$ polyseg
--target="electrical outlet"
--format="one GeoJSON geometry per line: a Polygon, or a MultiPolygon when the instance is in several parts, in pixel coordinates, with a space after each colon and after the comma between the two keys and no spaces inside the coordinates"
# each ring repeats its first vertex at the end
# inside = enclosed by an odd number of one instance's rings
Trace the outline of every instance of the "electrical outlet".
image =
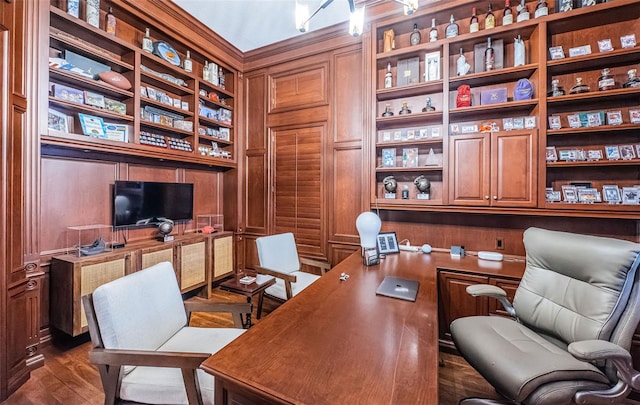
{"type": "Polygon", "coordinates": [[[504,250],[504,242],[503,238],[497,238],[496,241],[496,249],[499,250],[504,250]]]}

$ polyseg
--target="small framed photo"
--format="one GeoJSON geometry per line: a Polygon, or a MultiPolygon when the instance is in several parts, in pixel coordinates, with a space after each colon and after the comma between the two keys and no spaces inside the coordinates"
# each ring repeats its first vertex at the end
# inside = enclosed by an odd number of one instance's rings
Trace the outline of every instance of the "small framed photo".
{"type": "Polygon", "coordinates": [[[98,138],[106,138],[106,134],[104,126],[104,122],[102,118],[89,115],[81,113],[78,114],[82,129],[84,135],[86,135],[98,138]]]}
{"type": "Polygon", "coordinates": [[[550,146],[546,147],[546,161],[549,162],[554,162],[558,160],[556,149],[554,146],[550,146]]]}
{"type": "Polygon", "coordinates": [[[524,117],[524,125],[526,129],[532,129],[536,128],[536,117],[534,116],[528,116],[524,117]]]}
{"type": "Polygon", "coordinates": [[[605,146],[605,150],[607,159],[610,160],[619,160],[620,158],[620,151],[618,146],[616,145],[607,145],[609,146],[605,146]]]}
{"type": "Polygon", "coordinates": [[[460,125],[458,124],[450,124],[450,134],[460,134],[460,125]]]}
{"type": "Polygon", "coordinates": [[[382,149],[382,166],[385,167],[395,167],[396,165],[396,149],[394,148],[384,148],[386,149],[382,149]]]}
{"type": "Polygon", "coordinates": [[[569,55],[570,57],[574,57],[588,55],[592,53],[590,45],[584,45],[582,46],[575,47],[569,49],[569,55]]]}
{"type": "Polygon", "coordinates": [[[382,135],[382,140],[383,142],[387,142],[391,141],[391,132],[389,131],[384,131],[382,135]]]}
{"type": "Polygon", "coordinates": [[[413,129],[409,129],[411,130],[407,130],[407,139],[410,140],[414,140],[415,138],[415,130],[413,129]]]}
{"type": "Polygon", "coordinates": [[[549,128],[552,129],[561,129],[561,121],[560,116],[549,116],[548,121],[549,119],[549,128]]]}
{"type": "Polygon", "coordinates": [[[622,202],[623,204],[634,205],[638,205],[639,201],[639,189],[636,187],[623,187],[622,190],[622,202]]]}
{"type": "Polygon", "coordinates": [[[399,253],[399,246],[397,241],[396,232],[385,232],[377,234],[377,244],[378,250],[380,254],[388,254],[399,253]]]}
{"type": "Polygon", "coordinates": [[[140,86],[140,95],[143,97],[148,98],[148,95],[146,86],[140,86]]]}
{"type": "Polygon", "coordinates": [[[639,157],[640,157],[640,144],[635,144],[636,156],[639,157]]]}
{"type": "Polygon", "coordinates": [[[435,52],[427,53],[425,56],[425,81],[440,80],[440,51],[435,52]]]}
{"type": "Polygon", "coordinates": [[[630,122],[634,124],[640,124],[640,109],[630,109],[629,112],[630,118],[630,122]]]}
{"type": "Polygon", "coordinates": [[[590,127],[595,127],[603,125],[600,113],[587,113],[587,126],[590,127]]]}
{"type": "Polygon", "coordinates": [[[480,130],[479,129],[477,124],[463,124],[461,127],[461,133],[465,134],[472,133],[476,133],[480,130]]]}
{"type": "Polygon", "coordinates": [[[503,127],[505,131],[509,131],[514,129],[513,120],[513,118],[503,118],[503,127]]]}
{"type": "Polygon", "coordinates": [[[395,132],[394,130],[393,139],[394,141],[398,141],[402,140],[402,131],[398,130],[396,130],[395,132]]]}
{"type": "Polygon", "coordinates": [[[610,111],[606,113],[608,126],[609,125],[620,125],[623,123],[622,112],[620,111],[610,111]]]}
{"type": "Polygon", "coordinates": [[[524,119],[523,117],[519,117],[517,118],[513,118],[513,129],[517,130],[522,129],[524,129],[524,119]]]}
{"type": "Polygon", "coordinates": [[[612,44],[611,39],[604,39],[602,40],[598,40],[598,44],[599,52],[606,52],[613,51],[614,49],[612,44]]]}
{"type": "Polygon", "coordinates": [[[563,201],[566,202],[570,203],[574,203],[578,202],[577,190],[575,186],[565,185],[563,185],[562,188],[563,201]]]}
{"type": "Polygon", "coordinates": [[[565,149],[567,150],[562,150],[558,151],[558,159],[562,161],[574,161],[578,160],[578,155],[577,150],[573,149],[565,149]]]}
{"type": "Polygon", "coordinates": [[[593,188],[579,188],[581,189],[577,189],[578,197],[578,201],[582,203],[593,203],[598,202],[599,198],[597,189],[593,188]]]}
{"type": "Polygon", "coordinates": [[[557,46],[553,47],[550,47],[549,50],[551,60],[556,60],[563,59],[565,58],[565,54],[563,49],[562,46],[557,46]]]}
{"type": "Polygon", "coordinates": [[[545,197],[547,202],[557,202],[561,201],[560,191],[555,191],[551,188],[546,188],[546,193],[545,197]]]}
{"type": "Polygon", "coordinates": [[[105,100],[103,95],[97,93],[89,92],[91,91],[86,91],[84,92],[85,104],[95,107],[103,109],[105,108],[105,100]]]}
{"type": "Polygon", "coordinates": [[[65,114],[56,110],[49,108],[48,113],[48,128],[52,130],[63,132],[69,132],[69,117],[65,114]]]}
{"type": "Polygon", "coordinates": [[[424,128],[425,129],[420,129],[417,135],[417,139],[426,139],[429,137],[428,133],[429,133],[428,129],[424,128]]]}
{"type": "Polygon", "coordinates": [[[570,128],[579,128],[581,124],[580,120],[580,116],[577,114],[569,114],[567,117],[567,118],[569,125],[570,128]]]}
{"type": "Polygon", "coordinates": [[[596,0],[580,0],[581,2],[581,7],[585,7],[592,6],[596,4],[596,0]]]}
{"type": "Polygon", "coordinates": [[[155,100],[157,99],[157,94],[156,89],[151,87],[147,87],[147,92],[148,98],[155,100]]]}
{"type": "Polygon", "coordinates": [[[560,0],[556,2],[558,12],[565,12],[573,10],[573,0],[560,0]]]}
{"type": "Polygon", "coordinates": [[[635,153],[635,149],[633,145],[620,145],[619,147],[620,153],[620,157],[624,160],[628,160],[633,159],[636,157],[635,153]]]}
{"type": "Polygon", "coordinates": [[[613,204],[617,204],[621,202],[621,195],[619,187],[616,185],[603,185],[603,195],[604,201],[613,204]]]}
{"type": "Polygon", "coordinates": [[[434,138],[440,138],[441,134],[441,130],[440,126],[436,126],[431,128],[431,137],[434,138]]]}
{"type": "Polygon", "coordinates": [[[622,36],[620,37],[621,45],[622,48],[632,48],[636,46],[636,39],[635,34],[630,34],[628,35],[622,36]]]}
{"type": "Polygon", "coordinates": [[[587,153],[587,157],[586,155],[587,160],[593,161],[597,161],[603,159],[603,154],[602,150],[598,149],[596,150],[588,150],[587,153]]]}

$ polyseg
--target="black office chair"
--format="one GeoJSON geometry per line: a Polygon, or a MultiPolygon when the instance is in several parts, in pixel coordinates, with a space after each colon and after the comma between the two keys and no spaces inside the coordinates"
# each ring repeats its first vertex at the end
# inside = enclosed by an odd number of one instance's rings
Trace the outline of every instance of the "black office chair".
{"type": "Polygon", "coordinates": [[[543,405],[620,403],[632,389],[640,389],[640,374],[634,370],[629,352],[632,337],[640,319],[640,283],[638,271],[640,245],[628,241],[530,228],[523,233],[526,252],[526,269],[511,306],[503,289],[489,285],[469,286],[466,291],[475,296],[489,296],[501,300],[515,320],[497,316],[476,316],[457,319],[451,325],[453,340],[460,353],[506,400],[494,400],[475,398],[462,399],[459,404],[530,404],[543,405]]]}

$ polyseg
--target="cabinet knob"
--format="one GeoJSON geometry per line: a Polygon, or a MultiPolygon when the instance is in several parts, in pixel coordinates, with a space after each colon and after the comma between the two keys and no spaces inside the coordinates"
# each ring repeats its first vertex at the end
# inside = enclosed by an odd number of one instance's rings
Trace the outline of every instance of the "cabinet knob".
{"type": "Polygon", "coordinates": [[[493,200],[497,200],[497,196],[493,196],[493,200]]]}
{"type": "Polygon", "coordinates": [[[485,195],[485,199],[488,200],[489,200],[489,196],[487,195],[485,195]]]}

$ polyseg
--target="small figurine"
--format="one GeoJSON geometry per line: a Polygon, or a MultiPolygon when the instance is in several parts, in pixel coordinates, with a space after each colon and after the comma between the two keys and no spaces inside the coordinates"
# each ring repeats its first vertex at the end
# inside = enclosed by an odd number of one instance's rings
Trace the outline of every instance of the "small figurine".
{"type": "Polygon", "coordinates": [[[422,110],[422,112],[428,112],[435,111],[435,107],[432,106],[431,102],[432,102],[430,97],[427,97],[426,101],[426,105],[422,110]]]}
{"type": "Polygon", "coordinates": [[[403,101],[401,111],[400,109],[399,115],[404,115],[411,114],[412,111],[408,108],[407,101],[403,101]]]}
{"type": "Polygon", "coordinates": [[[430,181],[424,175],[420,175],[414,179],[414,183],[418,190],[421,194],[429,194],[430,192],[430,181]]]}
{"type": "Polygon", "coordinates": [[[385,190],[389,193],[395,194],[395,193],[397,189],[397,183],[396,179],[392,176],[388,176],[383,179],[383,183],[385,190]]]}

